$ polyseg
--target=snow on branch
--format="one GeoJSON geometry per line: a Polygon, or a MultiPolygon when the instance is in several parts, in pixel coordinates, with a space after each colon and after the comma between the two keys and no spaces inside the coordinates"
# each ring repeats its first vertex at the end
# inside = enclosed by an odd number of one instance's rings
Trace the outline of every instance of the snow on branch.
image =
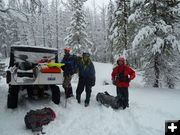
{"type": "Polygon", "coordinates": [[[142,28],[135,37],[132,43],[133,48],[136,48],[139,43],[143,40],[148,37],[156,31],[155,27],[145,26],[147,27],[142,28]]]}
{"type": "Polygon", "coordinates": [[[133,12],[128,18],[128,23],[133,22],[135,22],[136,19],[140,17],[141,17],[140,12],[139,10],[136,10],[134,14],[133,12]]]}
{"type": "Polygon", "coordinates": [[[0,12],[7,13],[9,9],[0,9],[0,12]]]}
{"type": "Polygon", "coordinates": [[[176,6],[178,7],[175,7],[170,10],[173,14],[178,14],[176,15],[180,16],[180,3],[176,6]]]}
{"type": "Polygon", "coordinates": [[[139,3],[144,3],[145,0],[131,0],[130,5],[132,8],[134,4],[139,3]]]}
{"type": "Polygon", "coordinates": [[[17,9],[9,8],[5,9],[0,9],[0,13],[1,12],[5,13],[14,18],[14,17],[20,19],[22,21],[27,21],[27,19],[29,15],[17,9]]]}
{"type": "Polygon", "coordinates": [[[166,40],[171,43],[174,50],[178,49],[179,53],[180,51],[180,40],[176,40],[178,39],[173,35],[168,35],[168,37],[166,37],[166,40]]]}
{"type": "Polygon", "coordinates": [[[164,40],[159,37],[157,37],[156,40],[155,44],[153,46],[152,51],[154,54],[158,53],[156,52],[161,53],[161,48],[163,48],[164,44],[164,40]]]}
{"type": "Polygon", "coordinates": [[[160,29],[161,31],[165,33],[172,32],[172,26],[170,25],[168,25],[164,22],[166,21],[161,20],[157,23],[156,24],[156,28],[160,29]]]}

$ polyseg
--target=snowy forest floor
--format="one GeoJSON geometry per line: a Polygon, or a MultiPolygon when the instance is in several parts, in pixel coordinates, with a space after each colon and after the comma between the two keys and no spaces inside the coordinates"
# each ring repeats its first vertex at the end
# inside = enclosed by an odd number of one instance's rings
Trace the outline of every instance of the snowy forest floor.
{"type": "MultiPolygon", "coordinates": [[[[116,94],[116,88],[111,84],[111,80],[112,64],[95,63],[96,75],[96,84],[92,91],[90,106],[84,107],[85,92],[83,92],[82,97],[82,103],[78,104],[74,97],[68,99],[67,107],[65,109],[65,104],[64,91],[62,87],[63,86],[59,86],[61,90],[61,102],[59,105],[55,105],[50,99],[46,100],[31,101],[26,99],[21,96],[19,99],[18,108],[13,110],[7,108],[7,102],[8,86],[4,78],[0,80],[0,135],[29,135],[33,134],[31,130],[26,130],[24,121],[24,117],[30,109],[39,109],[45,107],[51,107],[55,111],[56,115],[56,119],[48,125],[43,127],[43,131],[48,135],[120,135],[164,135],[165,129],[165,120],[180,120],[180,110],[179,106],[180,102],[180,90],[178,89],[152,88],[145,88],[143,80],[140,72],[136,72],[136,78],[132,81],[129,89],[130,107],[124,110],[114,110],[98,104],[95,99],[98,92],[102,92],[107,91],[111,94],[115,96],[116,94]],[[104,85],[104,81],[109,82],[111,85],[104,85]]],[[[77,88],[78,77],[75,75],[72,80],[73,92],[75,96],[76,86],[77,88]]],[[[20,95],[24,94],[22,92],[20,95]]]]}

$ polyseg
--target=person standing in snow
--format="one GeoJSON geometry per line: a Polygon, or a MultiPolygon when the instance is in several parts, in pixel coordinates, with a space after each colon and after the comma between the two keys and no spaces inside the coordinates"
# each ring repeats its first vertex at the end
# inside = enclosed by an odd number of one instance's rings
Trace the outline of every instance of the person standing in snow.
{"type": "Polygon", "coordinates": [[[91,93],[91,89],[95,84],[95,69],[93,64],[89,57],[90,57],[90,54],[85,52],[85,54],[84,52],[81,60],[79,64],[78,71],[79,69],[79,80],[76,92],[76,98],[78,103],[81,103],[81,95],[84,90],[84,86],[85,87],[86,95],[85,103],[85,107],[87,107],[89,105],[91,93]]]}
{"type": "Polygon", "coordinates": [[[125,65],[125,59],[121,57],[117,59],[117,64],[118,64],[113,70],[111,76],[112,74],[112,81],[115,86],[116,84],[117,97],[119,98],[123,98],[124,100],[124,105],[125,103],[124,110],[127,107],[129,107],[129,94],[128,92],[129,82],[135,78],[135,71],[130,68],[130,67],[125,65]]]}
{"type": "Polygon", "coordinates": [[[64,50],[65,55],[64,56],[61,62],[62,63],[63,63],[66,65],[61,67],[64,72],[63,73],[64,79],[63,83],[63,87],[65,90],[66,99],[67,98],[72,97],[73,95],[73,93],[71,83],[72,75],[76,72],[75,57],[77,56],[73,55],[70,55],[70,48],[66,47],[64,50]]]}

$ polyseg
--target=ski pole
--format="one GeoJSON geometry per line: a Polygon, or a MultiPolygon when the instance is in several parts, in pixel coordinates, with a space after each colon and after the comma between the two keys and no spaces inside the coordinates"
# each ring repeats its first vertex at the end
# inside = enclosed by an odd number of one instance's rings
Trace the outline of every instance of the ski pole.
{"type": "Polygon", "coordinates": [[[65,109],[67,105],[67,99],[68,89],[65,89],[65,109]]]}

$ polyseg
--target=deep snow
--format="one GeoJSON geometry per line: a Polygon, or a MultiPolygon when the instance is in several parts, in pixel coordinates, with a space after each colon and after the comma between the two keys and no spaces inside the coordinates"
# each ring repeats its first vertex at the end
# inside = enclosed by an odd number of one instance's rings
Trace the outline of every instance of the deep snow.
{"type": "MultiPolygon", "coordinates": [[[[99,92],[108,91],[111,95],[116,95],[116,88],[111,83],[111,74],[113,66],[111,64],[95,63],[94,62],[96,71],[96,86],[92,90],[91,102],[89,107],[84,107],[84,103],[78,104],[74,97],[68,100],[67,107],[65,108],[65,104],[64,91],[61,85],[60,87],[62,94],[61,98],[61,102],[59,105],[55,105],[50,99],[48,100],[30,101],[22,97],[19,100],[19,105],[17,109],[12,110],[7,108],[6,104],[7,100],[8,88],[4,78],[0,80],[0,135],[28,135],[35,134],[30,130],[26,130],[24,122],[24,117],[30,109],[39,109],[45,107],[51,107],[55,111],[56,115],[56,119],[48,125],[43,127],[43,131],[48,135],[120,135],[164,135],[165,129],[165,120],[175,120],[180,119],[180,110],[179,106],[180,102],[180,90],[163,89],[147,88],[143,87],[144,83],[140,72],[136,72],[136,78],[132,81],[129,89],[130,99],[130,108],[123,110],[114,110],[98,104],[95,99],[97,93],[99,92]],[[111,85],[104,85],[104,81],[109,82],[111,85]]],[[[75,75],[72,81],[74,95],[77,84],[77,76],[75,75]]],[[[82,102],[85,98],[85,92],[82,95],[82,102]]],[[[21,95],[25,94],[22,91],[20,94],[21,95]]]]}

